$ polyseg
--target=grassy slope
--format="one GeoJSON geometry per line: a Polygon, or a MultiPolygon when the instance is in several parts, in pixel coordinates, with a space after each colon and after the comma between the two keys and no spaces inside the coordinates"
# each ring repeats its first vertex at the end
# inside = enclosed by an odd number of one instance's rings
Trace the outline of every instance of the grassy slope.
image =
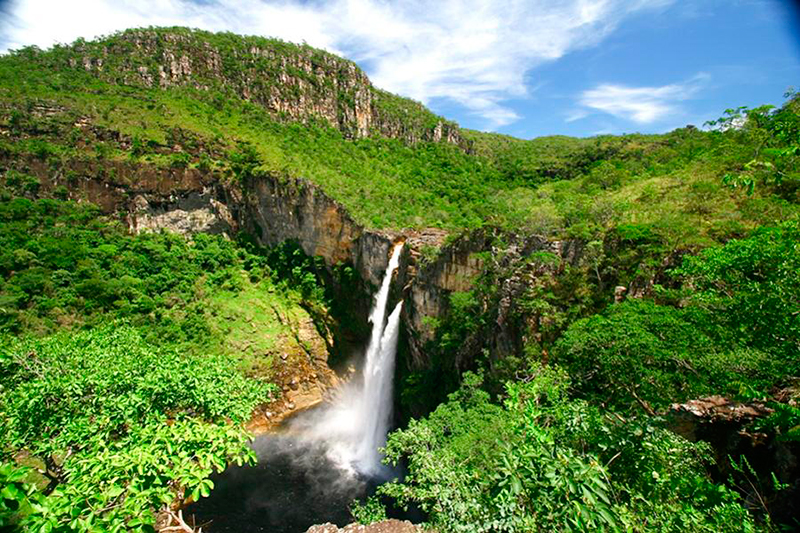
{"type": "MultiPolygon", "coordinates": [[[[132,159],[159,165],[170,165],[170,135],[177,127],[197,137],[202,146],[213,147],[204,162],[229,173],[231,153],[240,141],[253,145],[258,157],[259,171],[301,176],[320,184],[333,197],[345,205],[358,221],[372,228],[441,227],[453,230],[489,224],[559,236],[597,237],[621,223],[652,224],[673,245],[707,244],[762,224],[786,218],[797,207],[758,191],[752,198],[720,186],[720,178],[727,170],[739,168],[750,158],[746,151],[722,142],[717,134],[683,129],[664,135],[584,138],[550,137],[525,141],[499,135],[465,131],[475,148],[472,155],[448,144],[420,142],[410,147],[399,141],[376,138],[348,140],[328,125],[280,122],[260,107],[228,94],[183,88],[164,90],[108,84],[78,69],[66,67],[53,71],[54,55],[69,53],[65,48],[45,53],[26,52],[0,59],[0,101],[6,110],[0,120],[8,129],[15,116],[32,121],[30,109],[42,101],[66,107],[65,117],[55,133],[39,132],[35,136],[49,138],[55,158],[132,158],[128,148],[112,145],[100,154],[96,146],[69,140],[70,121],[81,117],[151,147],[132,159]]],[[[6,150],[31,151],[30,140],[10,143],[6,150]]],[[[200,164],[200,156],[193,155],[189,164],[200,164]]]]}
{"type": "Polygon", "coordinates": [[[290,294],[278,289],[268,279],[255,282],[245,279],[237,291],[217,291],[208,296],[209,327],[216,342],[214,349],[241,360],[245,374],[273,379],[280,370],[280,355],[287,354],[287,365],[294,365],[307,356],[297,337],[301,323],[311,323],[309,315],[290,294]]]}

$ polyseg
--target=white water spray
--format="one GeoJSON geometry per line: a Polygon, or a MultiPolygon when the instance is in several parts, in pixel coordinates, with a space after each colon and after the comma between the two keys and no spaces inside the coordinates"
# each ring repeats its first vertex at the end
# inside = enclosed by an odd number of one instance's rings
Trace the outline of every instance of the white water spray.
{"type": "Polygon", "coordinates": [[[390,315],[380,341],[380,347],[375,353],[373,358],[367,360],[364,372],[363,408],[362,412],[365,416],[362,425],[362,440],[357,456],[359,465],[366,471],[374,471],[380,468],[381,460],[379,449],[385,445],[391,417],[392,397],[392,386],[402,301],[400,301],[390,315]]]}
{"type": "Polygon", "coordinates": [[[369,319],[372,324],[371,338],[366,352],[362,383],[349,383],[341,389],[335,401],[327,408],[315,413],[314,419],[302,421],[303,433],[310,433],[313,438],[326,441],[330,450],[331,458],[343,468],[356,470],[371,477],[380,474],[383,468],[379,448],[385,445],[391,417],[393,394],[392,386],[402,301],[397,304],[387,320],[386,315],[389,293],[393,274],[398,267],[403,244],[398,242],[394,248],[380,288],[376,295],[369,319]]]}

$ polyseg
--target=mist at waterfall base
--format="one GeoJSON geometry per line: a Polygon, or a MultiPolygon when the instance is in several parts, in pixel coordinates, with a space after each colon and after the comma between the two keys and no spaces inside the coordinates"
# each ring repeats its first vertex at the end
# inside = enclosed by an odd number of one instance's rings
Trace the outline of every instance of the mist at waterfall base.
{"type": "Polygon", "coordinates": [[[311,525],[329,522],[342,526],[352,521],[349,510],[352,501],[371,495],[380,483],[396,477],[398,473],[382,463],[379,449],[384,446],[391,421],[393,394],[392,388],[402,301],[386,316],[392,276],[398,265],[403,244],[396,244],[370,314],[372,329],[360,376],[346,383],[333,392],[332,400],[295,416],[284,423],[278,432],[260,436],[251,444],[258,457],[258,465],[239,467],[233,466],[212,477],[215,487],[210,496],[188,506],[184,514],[194,517],[195,524],[212,533],[268,531],[278,533],[303,533],[311,525]]]}

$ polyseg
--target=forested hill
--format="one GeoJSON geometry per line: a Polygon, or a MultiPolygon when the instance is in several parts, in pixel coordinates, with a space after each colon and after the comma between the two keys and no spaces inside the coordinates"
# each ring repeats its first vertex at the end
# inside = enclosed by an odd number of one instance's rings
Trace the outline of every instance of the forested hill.
{"type": "MultiPolygon", "coordinates": [[[[317,183],[364,225],[374,228],[436,227],[454,230],[492,224],[548,235],[595,234],[624,223],[648,223],[674,244],[709,242],[774,219],[796,193],[790,181],[757,188],[753,195],[717,185],[724,174],[743,171],[748,162],[787,164],[768,151],[785,143],[769,134],[776,117],[749,121],[746,128],[709,132],[687,127],[665,135],[602,136],[588,139],[550,137],[525,141],[498,135],[464,131],[414,102],[376,89],[355,64],[315,49],[274,40],[169,28],[127,31],[95,42],[80,42],[43,51],[27,48],[0,58],[0,101],[3,111],[3,153],[49,160],[127,161],[158,167],[195,167],[230,176],[248,172],[295,176],[317,183]]],[[[758,179],[767,176],[763,165],[744,171],[758,179]]]]}
{"type": "Polygon", "coordinates": [[[387,458],[407,466],[406,479],[382,485],[377,497],[351,510],[364,523],[382,518],[385,504],[417,507],[437,531],[775,532],[798,526],[800,387],[800,97],[790,91],[783,106],[721,110],[719,120],[662,134],[522,139],[460,128],[420,104],[375,88],[355,63],[305,45],[179,28],[148,28],[41,50],[29,47],[0,57],[0,526],[34,532],[175,530],[175,506],[209,496],[214,475],[229,464],[254,461],[246,430],[311,404],[339,382],[331,368],[360,351],[369,337],[368,311],[394,243],[405,242],[389,302],[403,300],[395,381],[398,429],[388,437],[387,458]]]}

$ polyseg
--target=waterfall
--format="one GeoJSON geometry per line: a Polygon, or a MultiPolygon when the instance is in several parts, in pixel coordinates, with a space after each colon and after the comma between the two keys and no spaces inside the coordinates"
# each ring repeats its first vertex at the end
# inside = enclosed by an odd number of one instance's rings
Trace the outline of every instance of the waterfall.
{"type": "Polygon", "coordinates": [[[364,372],[363,407],[362,411],[364,415],[361,444],[357,456],[358,463],[362,470],[373,472],[381,468],[381,459],[379,448],[385,445],[390,422],[393,397],[392,385],[399,328],[399,320],[402,307],[402,300],[395,307],[389,318],[381,337],[379,349],[374,350],[373,358],[367,360],[364,372]]]}
{"type": "Polygon", "coordinates": [[[368,476],[379,476],[384,468],[379,450],[385,444],[391,418],[393,398],[393,379],[402,301],[395,306],[387,320],[386,313],[392,277],[399,264],[403,243],[397,243],[394,248],[380,288],[375,297],[369,320],[373,325],[363,367],[363,382],[350,383],[341,389],[332,404],[317,412],[312,420],[299,421],[301,431],[312,438],[326,442],[332,459],[343,468],[357,471],[368,476]]]}

